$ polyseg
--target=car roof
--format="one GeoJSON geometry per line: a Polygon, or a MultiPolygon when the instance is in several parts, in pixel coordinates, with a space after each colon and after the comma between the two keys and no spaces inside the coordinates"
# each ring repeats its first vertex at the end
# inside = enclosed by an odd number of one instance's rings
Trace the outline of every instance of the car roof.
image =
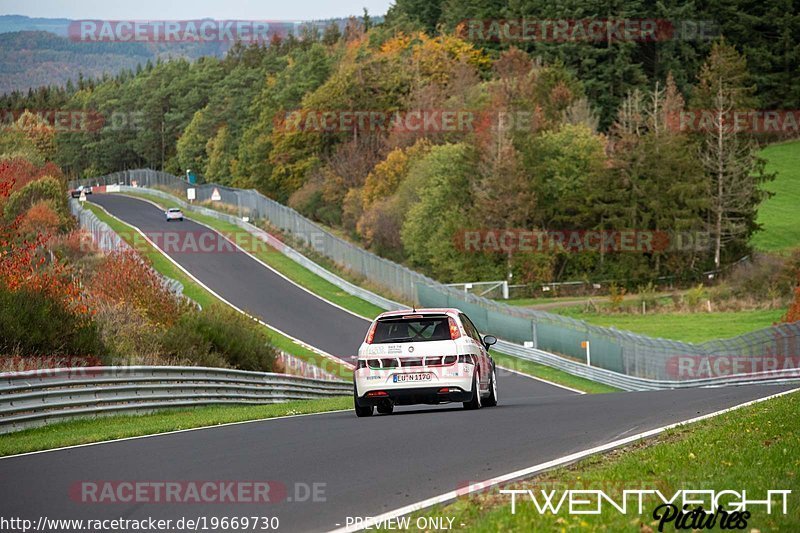
{"type": "Polygon", "coordinates": [[[181,210],[180,208],[173,208],[175,207],[167,209],[172,212],[182,211],[181,210]]]}
{"type": "Polygon", "coordinates": [[[377,317],[378,319],[383,318],[410,315],[439,315],[444,314],[456,316],[462,312],[456,308],[418,308],[416,309],[408,309],[389,311],[382,313],[377,317]]]}

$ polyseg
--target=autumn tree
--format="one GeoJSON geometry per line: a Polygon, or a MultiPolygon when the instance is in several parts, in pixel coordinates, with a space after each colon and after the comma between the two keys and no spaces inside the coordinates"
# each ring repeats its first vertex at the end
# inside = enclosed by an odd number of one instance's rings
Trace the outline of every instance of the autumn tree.
{"type": "Polygon", "coordinates": [[[752,111],[755,104],[754,94],[755,86],[750,82],[746,59],[723,39],[715,43],[707,60],[701,68],[698,85],[694,92],[693,103],[702,118],[699,124],[701,138],[700,159],[707,176],[707,191],[711,200],[709,225],[714,244],[714,266],[718,270],[722,263],[722,253],[727,244],[745,248],[749,238],[759,227],[756,221],[758,205],[769,195],[760,186],[775,177],[765,172],[765,160],[757,155],[758,146],[747,131],[739,131],[735,118],[737,114],[752,111]]]}

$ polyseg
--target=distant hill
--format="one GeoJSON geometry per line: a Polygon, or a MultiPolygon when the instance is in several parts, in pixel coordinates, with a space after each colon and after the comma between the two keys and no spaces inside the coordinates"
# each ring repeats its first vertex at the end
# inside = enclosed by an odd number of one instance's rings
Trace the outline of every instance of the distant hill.
{"type": "MultiPolygon", "coordinates": [[[[195,59],[202,56],[222,57],[231,46],[231,42],[170,43],[77,42],[68,38],[68,29],[72,20],[61,18],[34,18],[18,15],[0,15],[0,95],[16,90],[26,91],[30,88],[46,85],[63,85],[70,79],[76,81],[80,72],[86,77],[99,77],[105,74],[114,75],[125,69],[132,69],[151,60],[183,57],[189,59],[195,59]]],[[[310,21],[306,23],[323,28],[333,21],[342,29],[347,23],[347,17],[310,21]]],[[[375,23],[382,21],[384,17],[372,17],[375,23]]]]}
{"type": "Polygon", "coordinates": [[[7,33],[25,31],[46,31],[63,37],[67,36],[68,25],[72,20],[64,18],[35,18],[19,15],[0,15],[0,33],[7,33]]]}
{"type": "Polygon", "coordinates": [[[0,34],[0,94],[18,90],[25,91],[29,88],[52,84],[63,85],[70,79],[76,80],[80,72],[86,77],[98,77],[105,73],[114,74],[126,69],[135,69],[137,65],[162,57],[183,57],[194,59],[203,56],[222,56],[231,44],[225,42],[196,44],[192,43],[96,43],[76,42],[46,31],[19,31],[0,34]]]}

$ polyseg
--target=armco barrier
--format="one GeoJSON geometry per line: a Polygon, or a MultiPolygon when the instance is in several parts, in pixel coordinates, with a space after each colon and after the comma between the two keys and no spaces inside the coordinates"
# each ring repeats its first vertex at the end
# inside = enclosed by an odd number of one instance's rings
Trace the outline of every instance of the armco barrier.
{"type": "Polygon", "coordinates": [[[22,372],[0,373],[0,434],[73,418],[136,412],[148,412],[155,409],[220,404],[265,404],[297,400],[352,395],[352,386],[349,382],[312,379],[283,374],[265,373],[202,367],[132,366],[128,367],[88,367],[35,370],[22,372]]]}
{"type": "Polygon", "coordinates": [[[682,388],[756,384],[768,382],[772,384],[779,384],[800,383],[800,372],[796,369],[789,369],[752,373],[736,374],[711,378],[704,378],[684,380],[653,380],[631,376],[593,366],[589,366],[584,363],[564,358],[538,349],[528,348],[499,339],[496,348],[499,352],[558,369],[570,374],[627,391],[657,390],[682,388]]]}
{"type": "MultiPolygon", "coordinates": [[[[239,217],[196,206],[186,207],[234,223],[250,232],[263,231],[242,221],[240,217],[263,218],[279,229],[342,266],[381,286],[425,307],[459,307],[470,316],[481,331],[492,332],[519,350],[531,350],[528,354],[554,352],[585,363],[587,358],[581,342],[588,341],[591,348],[591,369],[606,370],[656,383],[694,382],[697,375],[675,373],[677,360],[718,361],[725,358],[734,358],[755,373],[761,368],[777,369],[769,366],[776,360],[782,365],[800,367],[800,323],[782,324],[727,339],[715,340],[697,344],[649,337],[615,329],[589,325],[585,322],[554,314],[510,306],[448,287],[400,265],[374,255],[336,236],[292,210],[252,190],[242,190],[213,184],[195,185],[197,202],[208,201],[216,188],[223,204],[238,211],[239,217]],[[533,348],[518,346],[530,343],[533,348]]],[[[113,184],[130,185],[169,188],[182,197],[190,184],[167,173],[150,170],[131,170],[79,182],[74,184],[113,184]]],[[[400,305],[342,280],[278,241],[287,255],[352,294],[356,294],[384,309],[394,309],[400,305]]],[[[174,196],[153,189],[146,191],[174,200],[174,196]]],[[[718,374],[716,379],[724,381],[727,377],[718,374]]],[[[732,377],[736,372],[725,372],[732,377]]]]}

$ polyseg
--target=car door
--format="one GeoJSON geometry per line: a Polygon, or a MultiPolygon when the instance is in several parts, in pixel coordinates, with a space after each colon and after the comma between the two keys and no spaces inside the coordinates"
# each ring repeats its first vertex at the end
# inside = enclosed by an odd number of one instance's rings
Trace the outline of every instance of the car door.
{"type": "Polygon", "coordinates": [[[482,385],[487,386],[490,379],[491,371],[490,361],[488,352],[485,347],[481,336],[477,329],[471,321],[465,314],[461,313],[460,316],[461,321],[467,333],[477,344],[479,356],[479,364],[481,383],[482,385]]]}

